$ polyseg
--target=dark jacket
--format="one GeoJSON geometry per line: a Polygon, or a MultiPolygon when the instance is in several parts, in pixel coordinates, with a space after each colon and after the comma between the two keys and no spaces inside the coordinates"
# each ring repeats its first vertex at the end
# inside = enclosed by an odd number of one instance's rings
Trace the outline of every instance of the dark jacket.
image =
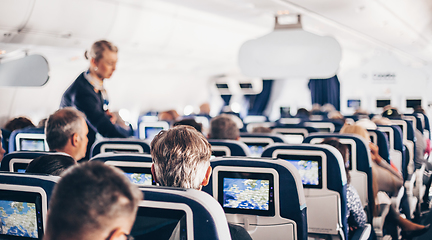
{"type": "Polygon", "coordinates": [[[88,136],[89,140],[86,157],[88,157],[91,147],[95,140],[96,132],[105,137],[112,138],[122,138],[127,137],[128,132],[120,127],[112,124],[109,117],[105,113],[103,109],[103,104],[104,104],[101,93],[96,93],[93,87],[84,76],[82,72],[78,77],[65,92],[62,97],[60,105],[60,108],[69,107],[74,107],[82,112],[86,115],[86,121],[89,128],[89,132],[88,136]]]}

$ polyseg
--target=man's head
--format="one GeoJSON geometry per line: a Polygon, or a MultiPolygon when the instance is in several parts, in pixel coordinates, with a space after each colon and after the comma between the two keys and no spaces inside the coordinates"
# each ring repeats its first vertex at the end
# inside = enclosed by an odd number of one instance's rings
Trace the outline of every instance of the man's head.
{"type": "Polygon", "coordinates": [[[206,138],[192,127],[181,125],[166,131],[162,131],[155,137],[151,143],[151,154],[154,162],[152,168],[152,172],[155,179],[160,185],[187,188],[192,188],[200,190],[202,186],[207,185],[211,172],[210,162],[211,152],[211,147],[206,138]]]}
{"type": "Polygon", "coordinates": [[[212,139],[219,139],[238,140],[240,137],[240,133],[238,128],[236,124],[231,118],[229,115],[225,114],[221,114],[210,121],[210,131],[209,138],[212,139]]]}
{"type": "Polygon", "coordinates": [[[45,130],[47,142],[50,149],[55,151],[64,152],[72,156],[76,161],[81,159],[85,156],[87,148],[88,140],[87,136],[88,132],[88,128],[86,123],[84,114],[74,108],[68,107],[56,111],[54,114],[50,115],[47,121],[45,130]]]}
{"type": "Polygon", "coordinates": [[[138,188],[132,184],[125,176],[122,171],[114,167],[109,166],[97,161],[92,161],[86,163],[75,165],[64,172],[61,179],[55,187],[50,201],[46,229],[45,238],[49,240],[67,240],[71,239],[92,240],[101,240],[126,239],[124,234],[129,234],[134,222],[139,201],[142,199],[142,194],[138,188]]]}
{"type": "Polygon", "coordinates": [[[26,173],[47,174],[57,176],[61,175],[66,169],[78,163],[71,157],[65,154],[57,154],[53,154],[43,155],[36,158],[30,162],[26,169],[26,173]]]}

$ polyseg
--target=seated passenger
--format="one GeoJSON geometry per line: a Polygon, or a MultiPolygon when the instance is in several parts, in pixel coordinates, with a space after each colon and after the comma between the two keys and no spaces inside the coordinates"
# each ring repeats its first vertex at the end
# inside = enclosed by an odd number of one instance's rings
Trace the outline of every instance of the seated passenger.
{"type": "Polygon", "coordinates": [[[361,228],[365,226],[367,220],[366,218],[366,214],[364,210],[359,196],[356,189],[351,185],[350,186],[351,179],[349,171],[349,164],[348,159],[349,151],[347,145],[341,144],[337,138],[326,138],[321,144],[327,144],[332,146],[336,148],[341,154],[343,158],[345,165],[345,170],[347,178],[347,210],[348,208],[347,215],[348,223],[350,231],[350,234],[356,230],[356,229],[361,228]]]}
{"type": "Polygon", "coordinates": [[[44,240],[117,240],[132,239],[129,234],[134,223],[139,201],[142,200],[142,194],[140,190],[129,181],[122,171],[114,167],[109,166],[97,161],[93,161],[77,165],[67,170],[55,187],[49,205],[49,209],[44,240]]]}
{"type": "Polygon", "coordinates": [[[21,129],[29,127],[35,128],[35,126],[32,122],[31,120],[26,117],[18,117],[13,119],[12,119],[7,123],[6,124],[4,128],[5,129],[11,132],[15,130],[21,129]]]}
{"type": "Polygon", "coordinates": [[[240,138],[240,133],[239,129],[236,124],[231,118],[228,114],[222,114],[210,120],[210,132],[208,138],[211,139],[218,139],[235,140],[239,140],[240,138]]]}
{"type": "Polygon", "coordinates": [[[400,172],[397,171],[379,155],[379,150],[377,146],[369,141],[370,137],[366,129],[359,125],[355,124],[353,125],[344,125],[340,131],[341,134],[347,133],[356,134],[360,136],[365,142],[369,142],[369,148],[371,152],[372,164],[372,170],[374,179],[376,179],[377,187],[377,191],[384,191],[396,195],[403,183],[403,178],[400,172]]]}
{"type": "Polygon", "coordinates": [[[30,162],[26,169],[26,173],[45,174],[59,176],[68,168],[76,164],[75,160],[71,157],[65,154],[56,154],[54,155],[50,154],[48,155],[43,155],[36,158],[30,162]]]}
{"type": "Polygon", "coordinates": [[[184,119],[176,122],[172,125],[175,126],[182,125],[186,125],[194,127],[198,132],[202,132],[202,124],[195,121],[195,119],[191,119],[193,118],[189,119],[184,119]]]}
{"type": "MultiPolygon", "coordinates": [[[[374,143],[369,142],[372,160],[372,177],[375,202],[379,202],[378,191],[386,191],[395,195],[403,183],[403,179],[400,173],[391,167],[385,160],[380,157],[378,148],[374,143]]],[[[399,212],[390,205],[390,209],[385,221],[387,220],[402,228],[402,237],[405,239],[410,238],[424,234],[430,229],[430,225],[425,226],[414,223],[400,216],[399,212]]],[[[370,138],[368,132],[363,127],[353,124],[355,125],[346,125],[341,129],[340,133],[350,133],[359,135],[367,142],[370,138]]],[[[388,200],[386,201],[390,202],[390,200],[386,194],[379,196],[385,196],[388,200]]]]}
{"type": "Polygon", "coordinates": [[[167,110],[169,111],[164,111],[159,113],[158,115],[158,119],[161,121],[165,121],[171,123],[175,121],[179,116],[179,115],[176,110],[167,110]]]}
{"type": "Polygon", "coordinates": [[[72,107],[67,107],[57,111],[48,118],[45,131],[47,143],[51,151],[63,152],[68,154],[77,161],[85,157],[87,149],[88,140],[87,136],[88,132],[88,128],[86,123],[84,114],[72,107]]]}
{"type": "MultiPolygon", "coordinates": [[[[193,128],[189,126],[178,126],[166,131],[164,130],[157,134],[151,143],[151,153],[153,160],[153,164],[151,169],[153,177],[157,183],[162,186],[166,186],[186,188],[191,188],[199,190],[208,184],[212,170],[210,166],[211,148],[210,144],[204,136],[193,128]]],[[[252,239],[244,228],[229,223],[230,232],[233,240],[242,239],[252,239]]]]}

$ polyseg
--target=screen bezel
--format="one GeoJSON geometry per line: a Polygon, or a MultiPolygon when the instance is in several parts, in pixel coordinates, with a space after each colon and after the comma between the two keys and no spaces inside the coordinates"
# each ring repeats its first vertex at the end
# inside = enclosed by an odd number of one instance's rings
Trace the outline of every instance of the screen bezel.
{"type": "Polygon", "coordinates": [[[139,138],[142,139],[147,139],[147,137],[145,131],[145,127],[162,127],[164,131],[169,129],[169,125],[168,122],[163,121],[159,121],[157,122],[143,122],[139,123],[139,138]]]}
{"type": "MultiPolygon", "coordinates": [[[[3,234],[0,233],[0,238],[8,240],[9,239],[42,239],[44,234],[44,224],[45,224],[43,216],[46,216],[46,209],[44,201],[46,205],[46,195],[41,193],[40,191],[22,191],[17,188],[26,188],[25,186],[9,185],[11,189],[3,188],[4,185],[0,185],[0,192],[1,200],[9,201],[24,202],[31,203],[35,203],[36,211],[36,221],[38,234],[37,238],[28,237],[11,235],[3,234]],[[45,196],[45,201],[43,200],[45,196]]],[[[36,187],[29,187],[28,186],[29,190],[36,187]]]]}
{"type": "Polygon", "coordinates": [[[15,137],[15,146],[17,151],[20,151],[21,149],[21,139],[39,140],[43,139],[44,143],[44,147],[45,151],[48,151],[49,148],[46,139],[45,134],[39,133],[17,133],[15,137]]]}
{"type": "Polygon", "coordinates": [[[19,138],[20,143],[19,144],[20,147],[19,151],[47,151],[47,149],[45,147],[45,141],[44,139],[40,139],[24,138],[19,138]],[[39,144],[42,143],[43,149],[23,149],[23,144],[26,141],[36,142],[35,141],[39,144]]]}
{"type": "Polygon", "coordinates": [[[382,108],[388,105],[391,105],[391,99],[376,99],[376,108],[382,108]],[[387,104],[382,104],[382,103],[386,103],[387,104]]]}
{"type": "MultiPolygon", "coordinates": [[[[145,209],[143,210],[150,208],[155,209],[160,209],[181,211],[185,212],[186,220],[186,227],[185,225],[187,239],[193,239],[194,233],[193,214],[191,208],[187,205],[183,203],[166,202],[156,201],[147,200],[143,200],[139,202],[139,207],[136,215],[140,214],[139,209],[145,209]]],[[[144,195],[145,193],[146,188],[140,188],[140,190],[144,190],[144,195]]]]}
{"type": "Polygon", "coordinates": [[[256,215],[261,216],[275,216],[275,192],[274,175],[271,173],[244,172],[222,170],[218,172],[217,182],[218,181],[217,187],[218,186],[217,192],[218,192],[217,199],[223,208],[225,213],[238,214],[256,215]],[[248,209],[234,208],[224,207],[223,204],[224,196],[223,192],[224,182],[223,182],[225,178],[251,179],[264,180],[269,180],[269,209],[267,210],[248,209]]]}
{"type": "Polygon", "coordinates": [[[290,161],[317,161],[318,163],[318,185],[306,184],[304,184],[302,179],[302,184],[304,188],[322,189],[323,188],[322,173],[322,158],[321,156],[317,156],[309,155],[311,156],[297,155],[291,155],[282,153],[278,153],[277,158],[283,159],[289,162],[290,161]]]}
{"type": "Polygon", "coordinates": [[[361,100],[359,99],[348,99],[347,102],[347,107],[350,108],[360,108],[361,106],[361,100]],[[354,104],[355,106],[352,105],[354,104]]]}
{"type": "Polygon", "coordinates": [[[151,139],[155,137],[160,131],[164,130],[165,129],[161,126],[145,126],[144,129],[145,138],[147,139],[151,139]],[[160,130],[157,133],[152,136],[149,136],[148,131],[149,130],[160,130]]]}

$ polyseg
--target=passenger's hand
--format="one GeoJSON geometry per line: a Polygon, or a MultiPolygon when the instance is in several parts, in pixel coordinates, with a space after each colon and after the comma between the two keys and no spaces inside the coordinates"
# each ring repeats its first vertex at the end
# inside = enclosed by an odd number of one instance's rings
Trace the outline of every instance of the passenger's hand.
{"type": "Polygon", "coordinates": [[[379,150],[378,146],[371,142],[369,143],[369,147],[371,151],[371,156],[372,160],[376,162],[377,163],[379,163],[381,160],[381,156],[379,154],[379,150]]]}
{"type": "Polygon", "coordinates": [[[113,123],[111,124],[115,124],[117,122],[117,118],[115,114],[112,113],[108,110],[104,113],[111,119],[109,120],[113,123]]]}

